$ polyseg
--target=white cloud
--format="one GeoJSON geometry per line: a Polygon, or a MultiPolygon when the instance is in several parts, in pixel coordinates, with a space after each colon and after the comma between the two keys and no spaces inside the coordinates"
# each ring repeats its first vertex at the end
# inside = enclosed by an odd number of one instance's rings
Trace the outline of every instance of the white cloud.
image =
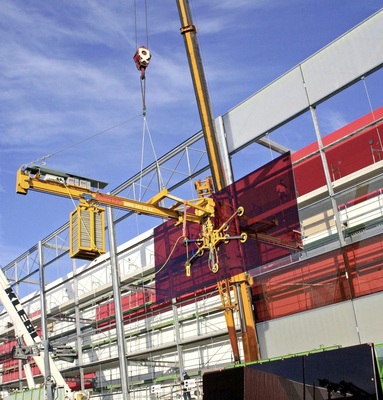
{"type": "Polygon", "coordinates": [[[333,109],[332,110],[328,110],[324,113],[323,118],[324,128],[326,132],[332,132],[341,128],[351,121],[348,121],[344,114],[340,111],[333,109]]]}

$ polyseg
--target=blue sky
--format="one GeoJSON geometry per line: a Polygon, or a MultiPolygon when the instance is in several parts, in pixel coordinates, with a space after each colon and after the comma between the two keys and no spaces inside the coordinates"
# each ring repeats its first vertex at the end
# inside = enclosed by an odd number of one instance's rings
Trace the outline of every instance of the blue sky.
{"type": "MultiPolygon", "coordinates": [[[[132,58],[138,46],[148,44],[152,54],[152,60],[147,72],[146,88],[147,120],[156,153],[159,157],[201,129],[182,37],[179,32],[180,24],[175,0],[147,1],[147,17],[144,1],[136,0],[136,13],[133,1],[90,1],[2,0],[0,10],[0,33],[2,40],[0,63],[0,199],[0,265],[4,266],[67,221],[73,207],[70,201],[32,192],[25,197],[15,194],[15,174],[20,166],[52,154],[46,161],[48,168],[67,171],[109,182],[109,191],[140,170],[143,121],[139,76],[132,58]]],[[[383,0],[267,0],[190,0],[194,22],[198,29],[198,36],[215,116],[221,115],[333,40],[383,7],[383,0]]],[[[329,110],[330,127],[335,129],[348,119],[341,113],[329,110]]],[[[153,153],[146,151],[146,165],[154,160],[153,153]]]]}

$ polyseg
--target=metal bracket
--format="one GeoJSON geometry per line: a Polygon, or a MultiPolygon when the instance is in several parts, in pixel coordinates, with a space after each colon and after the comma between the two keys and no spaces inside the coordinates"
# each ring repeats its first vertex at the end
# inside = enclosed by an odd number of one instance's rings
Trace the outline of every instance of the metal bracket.
{"type": "Polygon", "coordinates": [[[191,265],[197,258],[202,256],[207,250],[209,253],[209,268],[213,273],[217,273],[219,269],[217,250],[218,246],[222,243],[226,244],[233,240],[239,240],[241,244],[246,242],[248,237],[247,233],[243,232],[240,235],[232,236],[225,232],[229,229],[230,223],[234,217],[244,215],[244,209],[241,205],[221,226],[219,229],[214,229],[212,221],[209,216],[202,225],[201,237],[197,239],[191,239],[187,238],[183,241],[186,246],[190,243],[196,243],[198,248],[197,252],[188,259],[185,264],[186,272],[186,276],[191,276],[191,265]]]}

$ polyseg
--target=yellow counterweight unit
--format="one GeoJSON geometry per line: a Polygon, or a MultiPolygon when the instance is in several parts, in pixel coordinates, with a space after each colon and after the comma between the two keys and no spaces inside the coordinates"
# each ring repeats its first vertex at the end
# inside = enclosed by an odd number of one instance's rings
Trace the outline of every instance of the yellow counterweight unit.
{"type": "Polygon", "coordinates": [[[106,254],[105,235],[105,216],[104,218],[105,209],[97,206],[80,203],[77,208],[70,215],[70,256],[73,258],[92,260],[99,255],[106,254]]]}

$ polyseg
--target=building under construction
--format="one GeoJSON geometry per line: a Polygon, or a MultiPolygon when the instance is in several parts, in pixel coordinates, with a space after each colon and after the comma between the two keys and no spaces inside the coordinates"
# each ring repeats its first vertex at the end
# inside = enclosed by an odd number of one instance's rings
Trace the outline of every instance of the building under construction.
{"type": "Polygon", "coordinates": [[[180,399],[185,388],[193,399],[328,399],[333,398],[382,399],[383,323],[379,313],[383,295],[383,102],[333,133],[321,131],[321,109],[351,89],[369,103],[369,89],[383,67],[383,11],[378,12],[225,114],[214,119],[218,145],[228,185],[213,193],[211,178],[214,161],[209,157],[202,130],[104,196],[105,182],[29,165],[18,172],[18,192],[26,194],[29,189],[56,194],[72,189],[73,198],[80,200],[78,208],[69,216],[71,220],[2,269],[15,293],[19,295],[22,308],[43,340],[43,346],[27,346],[6,308],[0,314],[1,355],[0,378],[3,394],[23,398],[29,385],[25,365],[31,369],[35,386],[28,392],[37,399],[48,377],[58,386],[54,372],[47,377],[33,360],[36,353],[49,354],[70,389],[96,399],[180,399]],[[294,152],[276,138],[288,127],[299,126],[301,121],[309,122],[313,142],[294,152]],[[249,165],[247,175],[235,178],[235,162],[265,150],[271,155],[267,163],[249,165]],[[137,236],[129,236],[136,218],[148,218],[149,230],[137,236]],[[182,201],[191,185],[197,189],[196,201],[182,201]],[[143,201],[133,198],[139,185],[146,188],[143,201]],[[166,194],[158,185],[159,175],[168,177],[166,194]],[[187,370],[190,379],[182,386],[182,370],[187,370]],[[54,271],[60,271],[60,279],[52,279],[54,271]]]}

